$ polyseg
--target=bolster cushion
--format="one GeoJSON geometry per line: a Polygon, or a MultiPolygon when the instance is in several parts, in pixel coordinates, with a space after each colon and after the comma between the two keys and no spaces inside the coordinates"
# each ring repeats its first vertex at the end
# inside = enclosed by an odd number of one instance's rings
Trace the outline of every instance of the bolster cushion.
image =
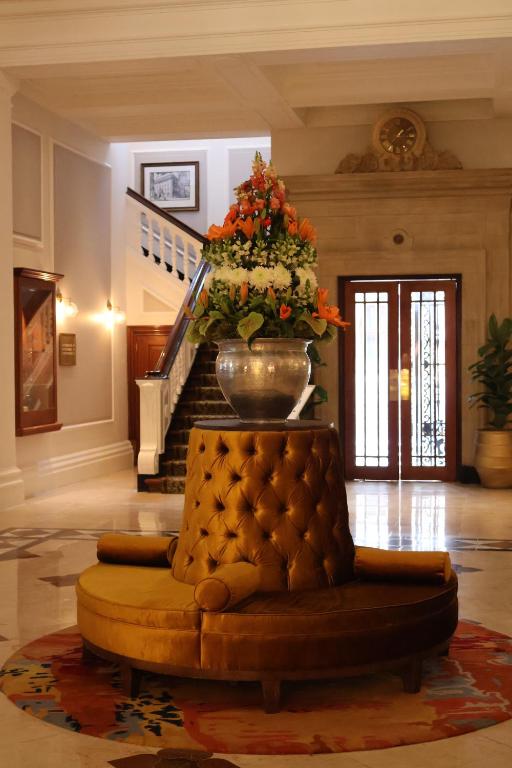
{"type": "Polygon", "coordinates": [[[392,551],[375,548],[355,546],[354,569],[355,576],[363,580],[377,580],[410,581],[429,583],[445,583],[449,581],[452,569],[449,554],[445,552],[407,551],[392,551]]]}
{"type": "Polygon", "coordinates": [[[243,561],[219,566],[212,575],[198,582],[195,587],[194,598],[201,609],[205,611],[223,611],[235,605],[258,590],[260,586],[260,572],[258,566],[243,561]]]}
{"type": "Polygon", "coordinates": [[[98,560],[105,563],[161,567],[172,565],[172,559],[177,546],[178,536],[148,536],[107,533],[98,540],[97,553],[98,560]]]}

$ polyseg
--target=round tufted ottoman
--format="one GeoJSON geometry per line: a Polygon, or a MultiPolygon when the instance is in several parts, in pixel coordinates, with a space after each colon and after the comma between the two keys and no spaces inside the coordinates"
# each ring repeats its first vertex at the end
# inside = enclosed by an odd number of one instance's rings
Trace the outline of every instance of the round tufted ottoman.
{"type": "Polygon", "coordinates": [[[86,647],[99,654],[120,659],[130,691],[135,692],[134,670],[154,670],[169,674],[262,682],[266,711],[278,710],[280,680],[310,679],[359,674],[380,669],[395,669],[403,675],[406,691],[419,690],[422,658],[446,650],[457,623],[457,581],[453,572],[428,584],[414,579],[361,581],[354,575],[354,547],[348,524],[348,514],[336,431],[316,422],[298,422],[264,428],[232,422],[199,421],[191,432],[187,460],[187,476],[183,524],[177,546],[169,548],[168,540],[162,539],[162,557],[172,550],[169,567],[162,567],[161,556],[140,566],[135,560],[118,558],[92,566],[80,576],[77,588],[79,625],[86,647]]]}

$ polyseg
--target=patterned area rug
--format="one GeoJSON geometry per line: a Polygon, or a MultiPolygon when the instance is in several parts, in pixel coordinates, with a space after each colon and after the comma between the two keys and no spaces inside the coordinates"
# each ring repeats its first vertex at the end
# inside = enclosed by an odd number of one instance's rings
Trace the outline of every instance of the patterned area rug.
{"type": "Polygon", "coordinates": [[[153,747],[239,754],[312,754],[377,749],[442,739],[495,725],[512,717],[512,639],[474,623],[461,621],[448,658],[440,657],[427,663],[422,690],[416,695],[404,694],[398,677],[387,674],[338,681],[293,683],[284,686],[282,713],[265,715],[260,706],[260,692],[258,684],[184,680],[144,675],[141,696],[132,700],[122,695],[117,667],[99,660],[82,664],[80,637],[75,627],[39,639],[22,648],[6,662],[0,673],[1,690],[15,705],[31,715],[58,726],[97,737],[153,747]]]}

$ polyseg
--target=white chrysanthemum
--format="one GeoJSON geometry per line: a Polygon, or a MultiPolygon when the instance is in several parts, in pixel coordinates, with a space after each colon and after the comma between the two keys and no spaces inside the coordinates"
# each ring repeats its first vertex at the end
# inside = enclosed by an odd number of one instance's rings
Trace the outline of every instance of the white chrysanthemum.
{"type": "Polygon", "coordinates": [[[237,286],[241,286],[243,283],[248,281],[249,274],[247,270],[241,267],[237,267],[229,270],[229,282],[237,286]]]}
{"type": "Polygon", "coordinates": [[[229,283],[231,279],[231,275],[233,271],[230,267],[226,266],[221,266],[216,269],[213,274],[213,280],[218,281],[229,283]]]}
{"type": "Polygon", "coordinates": [[[273,273],[273,269],[259,266],[248,272],[249,280],[249,284],[257,290],[259,291],[263,291],[267,289],[271,282],[271,277],[273,273]]]}
{"type": "Polygon", "coordinates": [[[291,282],[291,274],[282,264],[278,264],[271,270],[272,274],[271,278],[273,285],[274,289],[281,290],[285,290],[290,286],[291,282]]]}
{"type": "Polygon", "coordinates": [[[318,284],[316,274],[312,269],[308,268],[304,268],[300,267],[295,270],[296,277],[300,280],[299,285],[297,289],[299,293],[305,293],[308,282],[309,280],[309,291],[312,293],[316,289],[318,284]]]}

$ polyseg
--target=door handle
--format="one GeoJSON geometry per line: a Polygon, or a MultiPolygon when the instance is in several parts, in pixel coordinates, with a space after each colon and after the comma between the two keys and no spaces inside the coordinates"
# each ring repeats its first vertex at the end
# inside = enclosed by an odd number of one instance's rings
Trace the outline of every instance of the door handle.
{"type": "Polygon", "coordinates": [[[399,398],[399,374],[398,369],[389,369],[389,401],[393,402],[397,402],[399,398]]]}
{"type": "Polygon", "coordinates": [[[410,370],[407,368],[402,368],[400,371],[400,399],[407,401],[410,399],[410,370]]]}

